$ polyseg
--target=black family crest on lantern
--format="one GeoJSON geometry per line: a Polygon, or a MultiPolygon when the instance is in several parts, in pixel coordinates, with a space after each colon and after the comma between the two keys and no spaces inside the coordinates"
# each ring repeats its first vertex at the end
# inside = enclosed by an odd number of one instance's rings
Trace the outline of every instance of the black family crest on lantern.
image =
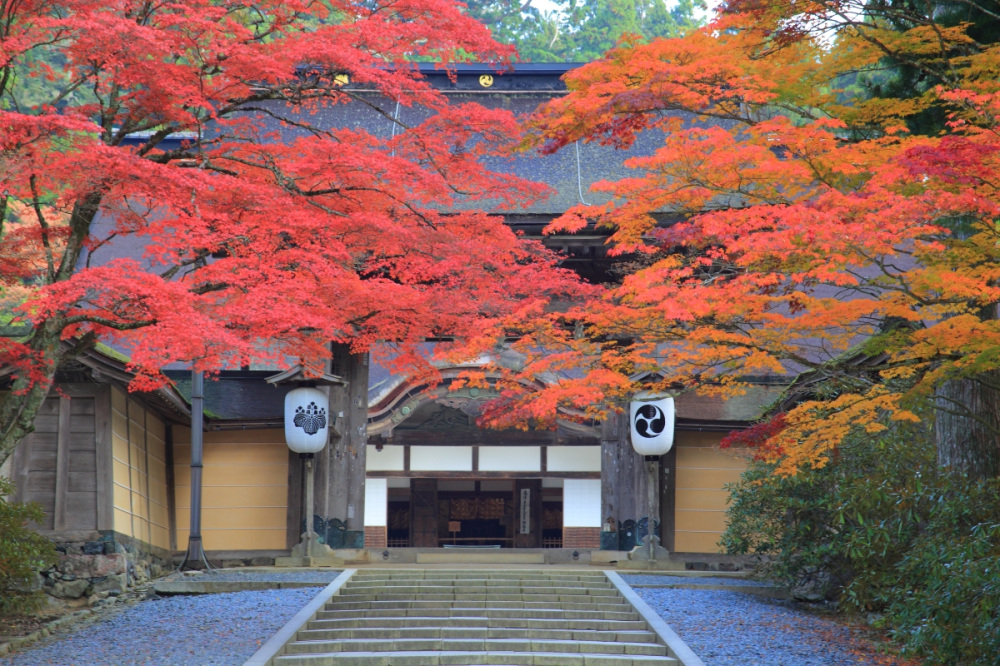
{"type": "Polygon", "coordinates": [[[318,406],[314,401],[305,406],[297,406],[293,420],[294,425],[303,429],[306,434],[313,435],[327,426],[326,409],[318,406]]]}
{"type": "Polygon", "coordinates": [[[666,418],[662,410],[655,404],[647,403],[637,409],[633,421],[633,425],[636,433],[645,438],[654,438],[663,433],[666,426],[666,418]]]}
{"type": "Polygon", "coordinates": [[[315,453],[322,449],[327,443],[329,428],[328,396],[322,391],[313,387],[299,387],[289,392],[285,399],[285,432],[286,442],[293,451],[300,453],[315,453]]]}
{"type": "Polygon", "coordinates": [[[674,402],[672,397],[645,393],[640,393],[630,404],[631,437],[633,447],[640,455],[653,456],[663,455],[672,448],[673,441],[675,418],[674,402]]]}

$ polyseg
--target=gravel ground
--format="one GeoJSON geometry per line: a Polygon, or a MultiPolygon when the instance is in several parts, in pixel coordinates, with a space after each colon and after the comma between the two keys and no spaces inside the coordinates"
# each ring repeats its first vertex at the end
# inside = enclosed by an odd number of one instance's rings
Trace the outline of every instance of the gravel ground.
{"type": "MultiPolygon", "coordinates": [[[[22,652],[0,658],[0,666],[36,666],[44,664],[91,666],[149,664],[168,666],[209,666],[242,663],[319,592],[314,588],[167,597],[141,602],[105,619],[83,626],[73,633],[54,637],[22,652]]],[[[636,588],[637,592],[709,666],[847,666],[904,664],[874,652],[855,630],[797,608],[792,604],[737,592],[671,588],[636,588]]],[[[328,583],[340,573],[335,571],[290,572],[229,570],[190,577],[224,581],[267,581],[328,583]]],[[[761,582],[727,578],[627,575],[624,580],[634,585],[685,583],[767,585],[761,582]]]]}
{"type": "Polygon", "coordinates": [[[773,587],[773,583],[763,581],[734,577],[699,577],[695,577],[648,574],[620,574],[621,578],[631,586],[662,585],[717,585],[759,587],[773,587]]]}
{"type": "Polygon", "coordinates": [[[310,600],[319,592],[314,588],[256,591],[194,596],[174,596],[144,601],[109,618],[83,627],[71,634],[54,638],[34,648],[0,658],[0,666],[37,666],[45,664],[64,666],[111,666],[142,664],[161,666],[199,666],[240,665],[310,600]]]}
{"type": "Polygon", "coordinates": [[[636,593],[648,603],[708,666],[855,666],[875,664],[882,666],[902,665],[906,663],[880,654],[854,630],[831,620],[797,608],[791,602],[777,601],[739,592],[670,588],[637,588],[636,593]]]}

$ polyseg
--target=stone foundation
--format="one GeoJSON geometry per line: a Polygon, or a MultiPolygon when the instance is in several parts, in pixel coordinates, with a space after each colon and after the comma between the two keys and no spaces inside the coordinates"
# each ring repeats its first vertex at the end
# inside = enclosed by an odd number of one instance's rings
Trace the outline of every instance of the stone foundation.
{"type": "Polygon", "coordinates": [[[134,587],[167,574],[174,568],[168,553],[113,532],[91,534],[95,538],[85,541],[55,541],[59,559],[55,566],[39,573],[36,587],[57,598],[69,600],[95,595],[104,596],[121,594],[134,587]]]}
{"type": "Polygon", "coordinates": [[[578,549],[599,549],[601,545],[601,527],[563,527],[563,540],[562,547],[565,549],[569,548],[578,549]]]}
{"type": "Polygon", "coordinates": [[[364,544],[365,548],[387,548],[387,528],[383,526],[365,526],[364,544]]]}

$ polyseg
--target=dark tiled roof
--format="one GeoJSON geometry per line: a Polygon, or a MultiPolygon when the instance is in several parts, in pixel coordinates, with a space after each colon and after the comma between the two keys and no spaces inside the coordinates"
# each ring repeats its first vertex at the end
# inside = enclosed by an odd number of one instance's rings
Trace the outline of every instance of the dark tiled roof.
{"type": "MultiPolygon", "coordinates": [[[[204,384],[204,401],[206,418],[213,420],[239,420],[260,421],[279,420],[283,419],[284,397],[295,386],[287,385],[272,386],[266,383],[265,378],[274,374],[274,371],[252,371],[248,372],[221,372],[217,378],[206,377],[204,384]]],[[[169,370],[164,373],[172,380],[178,393],[190,404],[191,396],[191,372],[187,370],[169,370]]]]}

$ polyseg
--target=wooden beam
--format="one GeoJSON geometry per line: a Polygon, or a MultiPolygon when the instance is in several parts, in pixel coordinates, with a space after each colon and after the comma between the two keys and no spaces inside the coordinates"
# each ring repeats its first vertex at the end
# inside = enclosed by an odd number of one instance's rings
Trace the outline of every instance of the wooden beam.
{"type": "MultiPolygon", "coordinates": [[[[98,530],[109,531],[114,529],[113,493],[113,468],[111,418],[111,387],[104,384],[95,396],[95,425],[96,497],[96,526],[98,530]]],[[[167,465],[169,497],[173,498],[172,466],[167,465]]],[[[169,512],[173,521],[172,505],[169,512]]],[[[176,538],[171,531],[171,539],[176,538]]]]}
{"type": "Polygon", "coordinates": [[[30,433],[18,443],[14,450],[11,471],[11,480],[14,481],[14,488],[13,501],[20,503],[26,501],[26,492],[29,473],[29,465],[31,448],[34,438],[34,433],[30,433]]]}
{"type": "Polygon", "coordinates": [[[62,530],[67,528],[67,498],[69,474],[71,411],[70,398],[62,395],[59,399],[58,426],[56,460],[56,472],[54,494],[55,507],[54,512],[54,530],[62,530]]]}
{"type": "MultiPolygon", "coordinates": [[[[539,478],[540,473],[536,472],[475,471],[411,471],[369,471],[366,475],[370,478],[413,478],[426,479],[430,478],[445,479],[513,479],[539,478]]],[[[541,476],[548,478],[577,479],[601,479],[601,472],[550,472],[541,476]]]]}
{"type": "Polygon", "coordinates": [[[302,517],[303,493],[303,465],[298,454],[289,450],[288,455],[287,490],[286,529],[286,547],[290,549],[299,543],[301,534],[300,528],[302,517]]]}
{"type": "Polygon", "coordinates": [[[177,539],[176,510],[176,491],[174,459],[173,426],[165,423],[165,451],[166,481],[168,490],[167,499],[169,548],[172,552],[178,550],[177,539]]]}
{"type": "Polygon", "coordinates": [[[86,384],[59,384],[59,390],[61,394],[70,398],[81,397],[95,397],[101,393],[101,388],[108,385],[86,384]]]}
{"type": "Polygon", "coordinates": [[[369,444],[412,445],[460,446],[592,446],[598,445],[599,440],[593,438],[578,436],[560,436],[555,431],[479,430],[454,431],[406,430],[395,429],[390,439],[384,440],[379,436],[374,436],[369,444]]]}
{"type": "Polygon", "coordinates": [[[660,532],[661,540],[661,546],[669,551],[674,551],[675,545],[676,477],[676,465],[677,449],[676,444],[661,459],[662,473],[661,471],[662,484],[661,507],[661,528],[660,532]]]}

